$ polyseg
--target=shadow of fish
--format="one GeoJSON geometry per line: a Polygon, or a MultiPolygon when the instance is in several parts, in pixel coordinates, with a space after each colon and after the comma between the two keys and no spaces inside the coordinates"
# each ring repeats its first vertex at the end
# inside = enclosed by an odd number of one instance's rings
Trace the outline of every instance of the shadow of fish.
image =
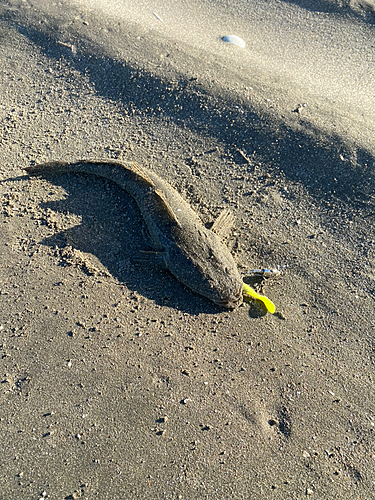
{"type": "Polygon", "coordinates": [[[24,169],[31,175],[46,176],[53,174],[72,172],[90,174],[106,178],[116,183],[134,198],[144,219],[150,246],[153,248],[153,252],[147,252],[149,258],[154,258],[163,265],[181,282],[193,291],[226,308],[234,308],[242,303],[243,283],[234,260],[228,249],[221,241],[219,236],[229,214],[225,211],[214,224],[210,230],[205,227],[198,216],[176,190],[154,173],[134,162],[122,163],[111,160],[81,160],[74,163],[55,161],[28,167],[24,169]]]}

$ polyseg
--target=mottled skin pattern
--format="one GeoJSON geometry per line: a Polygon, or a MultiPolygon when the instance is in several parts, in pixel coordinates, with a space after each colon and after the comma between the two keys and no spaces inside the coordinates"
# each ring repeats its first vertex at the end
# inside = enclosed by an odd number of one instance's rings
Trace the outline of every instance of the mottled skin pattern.
{"type": "Polygon", "coordinates": [[[29,175],[43,175],[71,172],[91,174],[106,178],[116,183],[134,198],[141,212],[146,225],[150,244],[154,250],[154,254],[177,279],[192,290],[225,308],[234,308],[242,303],[243,283],[234,260],[228,249],[221,241],[216,233],[206,228],[197,215],[175,189],[153,172],[134,163],[122,163],[110,160],[81,160],[75,163],[57,162],[50,162],[26,168],[29,175]]]}

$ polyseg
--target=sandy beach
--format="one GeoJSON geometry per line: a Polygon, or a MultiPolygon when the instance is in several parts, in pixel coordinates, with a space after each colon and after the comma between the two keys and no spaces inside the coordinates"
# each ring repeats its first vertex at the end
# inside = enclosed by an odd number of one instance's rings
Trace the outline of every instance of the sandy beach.
{"type": "Polygon", "coordinates": [[[375,343],[374,339],[375,223],[375,1],[186,0],[85,0],[50,2],[39,0],[0,0],[0,199],[0,500],[138,499],[367,500],[375,497],[375,343]],[[47,178],[29,177],[23,168],[50,160],[74,161],[83,158],[104,158],[138,162],[169,182],[197,213],[208,228],[225,208],[234,215],[234,226],[225,240],[245,281],[274,301],[277,313],[269,315],[261,303],[251,300],[233,311],[222,309],[184,286],[167,271],[136,259],[150,248],[142,231],[142,218],[134,200],[115,183],[92,176],[68,173],[47,178]],[[254,277],[253,269],[280,269],[270,278],[254,277]],[[244,48],[222,41],[225,35],[236,35],[246,43],[244,48]]]}

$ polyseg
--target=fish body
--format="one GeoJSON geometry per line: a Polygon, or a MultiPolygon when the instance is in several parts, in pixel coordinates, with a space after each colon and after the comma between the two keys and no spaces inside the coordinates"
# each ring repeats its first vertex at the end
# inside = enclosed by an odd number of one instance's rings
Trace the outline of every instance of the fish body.
{"type": "Polygon", "coordinates": [[[243,283],[232,255],[216,233],[206,228],[198,216],[189,205],[173,187],[153,172],[133,162],[119,162],[112,160],[81,160],[73,163],[59,162],[51,162],[29,167],[25,169],[30,175],[48,176],[54,174],[72,172],[90,174],[106,178],[116,183],[134,198],[145,222],[150,244],[156,254],[170,272],[181,282],[193,291],[226,308],[234,308],[242,303],[243,283]]]}

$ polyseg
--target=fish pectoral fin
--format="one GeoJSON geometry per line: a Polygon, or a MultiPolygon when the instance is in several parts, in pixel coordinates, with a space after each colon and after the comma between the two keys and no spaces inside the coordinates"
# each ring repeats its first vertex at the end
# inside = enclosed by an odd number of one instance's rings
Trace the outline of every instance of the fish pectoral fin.
{"type": "Polygon", "coordinates": [[[168,218],[170,222],[171,221],[174,222],[177,226],[181,227],[179,222],[169,203],[165,197],[164,193],[160,190],[156,189],[154,192],[156,202],[160,205],[159,206],[168,218]]]}
{"type": "Polygon", "coordinates": [[[166,268],[165,256],[165,252],[151,251],[145,251],[141,250],[137,256],[132,259],[135,264],[152,267],[166,268]]]}
{"type": "Polygon", "coordinates": [[[224,209],[220,214],[211,227],[211,231],[215,233],[222,238],[228,235],[234,224],[234,217],[229,209],[224,209]]]}
{"type": "Polygon", "coordinates": [[[157,239],[153,238],[149,229],[145,221],[142,221],[141,231],[142,233],[143,238],[148,245],[152,248],[152,251],[157,252],[163,253],[164,251],[163,247],[160,244],[157,240],[157,239]]]}

